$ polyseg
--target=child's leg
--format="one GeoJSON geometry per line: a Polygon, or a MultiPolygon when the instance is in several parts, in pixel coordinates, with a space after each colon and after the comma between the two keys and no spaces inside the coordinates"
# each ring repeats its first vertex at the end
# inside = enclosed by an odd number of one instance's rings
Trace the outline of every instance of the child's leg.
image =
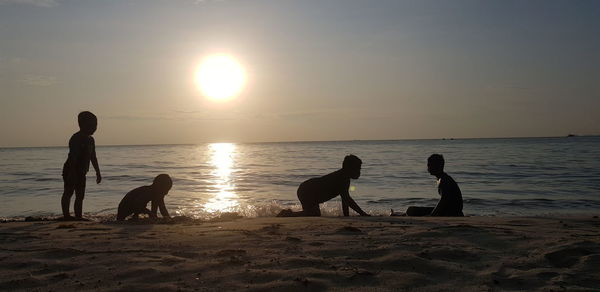
{"type": "Polygon", "coordinates": [[[128,214],[119,212],[117,215],[117,219],[118,221],[122,221],[126,219],[125,218],[131,214],[131,213],[128,214]]]}
{"type": "Polygon", "coordinates": [[[128,210],[125,209],[120,207],[118,211],[117,217],[117,220],[121,221],[126,219],[125,218],[133,213],[132,211],[128,210]]]}
{"type": "Polygon", "coordinates": [[[319,204],[308,204],[302,206],[303,208],[303,212],[302,210],[303,216],[321,216],[320,208],[319,204]]]}
{"type": "Polygon", "coordinates": [[[117,216],[117,220],[121,221],[125,219],[125,218],[133,213],[128,207],[125,203],[122,202],[119,204],[117,216]]]}
{"type": "Polygon", "coordinates": [[[303,210],[295,212],[290,209],[287,209],[281,210],[277,217],[293,217],[314,216],[321,216],[320,207],[318,203],[310,203],[308,204],[304,202],[301,202],[303,210]]]}
{"type": "Polygon", "coordinates": [[[426,216],[431,214],[431,213],[434,209],[434,207],[418,207],[412,206],[408,208],[407,207],[406,214],[408,216],[426,216]]]}
{"type": "Polygon", "coordinates": [[[70,205],[70,201],[72,196],[75,189],[74,185],[65,181],[64,186],[64,191],[61,200],[61,205],[64,218],[69,218],[70,216],[71,218],[69,209],[70,205]]]}
{"type": "Polygon", "coordinates": [[[75,199],[74,208],[75,216],[78,220],[82,218],[82,207],[83,201],[85,194],[85,188],[86,186],[85,181],[85,177],[81,178],[81,180],[80,178],[75,187],[75,199]]]}
{"type": "Polygon", "coordinates": [[[300,202],[303,210],[299,212],[296,216],[321,216],[320,207],[315,194],[310,189],[304,188],[303,189],[302,184],[297,191],[297,195],[300,202]]]}

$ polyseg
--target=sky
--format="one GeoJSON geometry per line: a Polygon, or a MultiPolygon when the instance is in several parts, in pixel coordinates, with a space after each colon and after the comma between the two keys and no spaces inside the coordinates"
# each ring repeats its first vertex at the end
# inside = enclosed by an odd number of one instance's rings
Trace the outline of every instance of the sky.
{"type": "Polygon", "coordinates": [[[0,147],[66,145],[70,136],[78,130],[76,116],[81,110],[90,110],[99,117],[98,130],[94,136],[98,145],[182,144],[212,142],[246,142],[401,139],[562,136],[569,134],[600,134],[600,1],[515,1],[347,0],[301,1],[203,0],[106,0],[100,1],[70,0],[0,0],[0,147]],[[194,80],[200,60],[212,54],[226,54],[235,58],[246,71],[246,84],[238,96],[223,103],[204,97],[194,80]]]}

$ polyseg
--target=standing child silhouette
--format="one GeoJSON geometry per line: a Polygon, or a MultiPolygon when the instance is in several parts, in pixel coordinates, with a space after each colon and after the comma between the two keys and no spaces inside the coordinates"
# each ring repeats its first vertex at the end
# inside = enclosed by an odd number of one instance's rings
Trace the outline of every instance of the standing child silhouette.
{"type": "Polygon", "coordinates": [[[97,128],[97,117],[92,113],[88,111],[82,111],[78,116],[79,131],[72,135],[69,141],[69,152],[67,160],[64,164],[62,173],[64,184],[64,191],[61,200],[61,204],[64,220],[83,220],[82,215],[82,206],[85,193],[86,181],[86,176],[91,161],[96,173],[96,182],[99,184],[102,180],[95,150],[95,142],[92,136],[97,128]],[[75,192],[75,199],[74,206],[75,218],[72,217],[69,210],[71,198],[75,192]]]}

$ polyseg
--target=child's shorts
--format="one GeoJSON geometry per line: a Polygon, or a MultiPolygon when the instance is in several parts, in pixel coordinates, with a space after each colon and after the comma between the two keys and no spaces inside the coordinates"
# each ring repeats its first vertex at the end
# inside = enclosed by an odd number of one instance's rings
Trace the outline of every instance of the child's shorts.
{"type": "Polygon", "coordinates": [[[80,197],[83,198],[85,190],[86,184],[86,176],[84,175],[78,175],[71,179],[66,179],[68,178],[64,175],[63,174],[63,178],[64,186],[65,190],[71,189],[75,190],[76,197],[80,197]]]}

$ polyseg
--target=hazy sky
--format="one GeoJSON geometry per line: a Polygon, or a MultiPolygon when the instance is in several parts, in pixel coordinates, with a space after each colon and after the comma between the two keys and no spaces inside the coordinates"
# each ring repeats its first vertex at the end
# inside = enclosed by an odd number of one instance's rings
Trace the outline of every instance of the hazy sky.
{"type": "Polygon", "coordinates": [[[356,1],[346,0],[310,1],[190,0],[134,1],[0,0],[0,146],[66,145],[71,134],[77,131],[76,114],[82,110],[90,110],[99,116],[99,129],[95,136],[98,144],[147,144],[221,142],[475,137],[558,136],[569,134],[600,134],[600,1],[422,1],[356,1]],[[248,83],[237,99],[218,103],[203,97],[194,82],[194,71],[202,58],[215,52],[233,55],[246,68],[248,83]]]}

